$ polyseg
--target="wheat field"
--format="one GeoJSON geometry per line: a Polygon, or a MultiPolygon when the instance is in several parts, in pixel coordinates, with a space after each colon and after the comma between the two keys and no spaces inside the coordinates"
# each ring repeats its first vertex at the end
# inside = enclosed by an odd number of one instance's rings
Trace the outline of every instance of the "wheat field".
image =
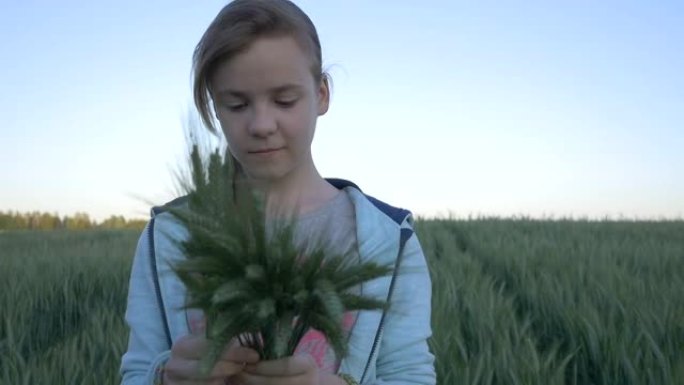
{"type": "MultiPolygon", "coordinates": [[[[416,220],[416,229],[427,257],[433,281],[433,337],[429,343],[435,356],[439,384],[684,384],[684,221],[634,222],[504,219],[481,219],[461,220],[416,220]]],[[[100,230],[92,231],[0,232],[0,385],[37,384],[119,384],[118,368],[127,342],[127,330],[123,320],[132,255],[140,232],[133,230],[100,230]]]]}

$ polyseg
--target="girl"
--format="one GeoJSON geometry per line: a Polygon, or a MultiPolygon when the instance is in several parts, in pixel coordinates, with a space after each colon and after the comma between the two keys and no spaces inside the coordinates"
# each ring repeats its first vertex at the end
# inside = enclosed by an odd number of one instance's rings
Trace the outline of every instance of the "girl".
{"type": "Polygon", "coordinates": [[[322,336],[313,330],[306,334],[293,357],[261,362],[256,352],[232,341],[208,378],[198,375],[198,362],[207,345],[203,332],[203,315],[189,310],[181,310],[187,297],[184,287],[168,266],[183,257],[172,241],[176,237],[182,237],[182,232],[163,208],[153,208],[152,218],[138,243],[131,274],[126,320],[130,328],[128,351],[122,357],[121,373],[124,385],[161,384],[262,384],[266,385],[435,384],[434,359],[426,343],[431,334],[430,323],[431,283],[422,249],[413,231],[411,214],[366,195],[351,181],[322,178],[312,161],[311,146],[318,117],[327,112],[330,98],[329,77],[322,71],[320,42],[313,23],[296,5],[287,0],[235,0],[222,9],[200,40],[193,57],[194,99],[204,125],[215,132],[214,116],[227,140],[229,154],[234,158],[238,173],[253,188],[265,192],[270,206],[297,209],[297,237],[303,241],[313,236],[325,236],[341,253],[348,252],[358,260],[395,264],[394,276],[373,280],[360,288],[365,295],[390,300],[392,311],[362,311],[347,315],[345,322],[350,353],[344,358],[336,357],[322,336]],[[400,262],[403,274],[396,274],[400,262]]]}

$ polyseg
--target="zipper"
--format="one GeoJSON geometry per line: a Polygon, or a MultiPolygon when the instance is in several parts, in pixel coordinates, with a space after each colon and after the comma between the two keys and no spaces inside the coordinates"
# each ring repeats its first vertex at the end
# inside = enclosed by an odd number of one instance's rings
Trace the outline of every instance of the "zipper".
{"type": "Polygon", "coordinates": [[[148,227],[148,239],[150,260],[156,296],[163,323],[166,339],[170,350],[172,346],[172,341],[162,296],[161,294],[158,271],[157,267],[154,243],[154,227],[155,219],[153,216],[148,227]]]}
{"type": "MultiPolygon", "coordinates": [[[[406,228],[402,228],[400,234],[400,247],[395,262],[394,272],[391,280],[386,302],[389,306],[394,289],[396,278],[398,274],[404,247],[407,241],[413,233],[413,230],[406,228]]],[[[368,360],[360,380],[359,383],[363,383],[371,364],[379,343],[380,337],[384,328],[384,324],[387,313],[388,305],[383,311],[383,312],[374,340],[368,360]]]]}

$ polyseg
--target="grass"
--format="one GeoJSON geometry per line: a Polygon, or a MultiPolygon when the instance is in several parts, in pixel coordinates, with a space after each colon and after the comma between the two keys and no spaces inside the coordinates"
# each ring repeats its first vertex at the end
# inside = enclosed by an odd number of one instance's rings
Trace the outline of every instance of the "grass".
{"type": "Polygon", "coordinates": [[[122,316],[125,310],[132,253],[139,231],[114,230],[110,231],[63,232],[6,232],[0,235],[0,306],[3,310],[0,317],[0,384],[118,384],[118,366],[127,342],[127,332],[122,316]]]}
{"type": "MultiPolygon", "coordinates": [[[[608,222],[475,219],[471,220],[419,220],[415,225],[433,277],[433,337],[429,344],[437,359],[436,366],[439,384],[674,384],[684,378],[684,222],[608,222]]],[[[140,232],[127,230],[74,232],[0,232],[0,356],[0,384],[119,384],[120,358],[127,346],[127,330],[123,321],[131,259],[140,232]]]]}

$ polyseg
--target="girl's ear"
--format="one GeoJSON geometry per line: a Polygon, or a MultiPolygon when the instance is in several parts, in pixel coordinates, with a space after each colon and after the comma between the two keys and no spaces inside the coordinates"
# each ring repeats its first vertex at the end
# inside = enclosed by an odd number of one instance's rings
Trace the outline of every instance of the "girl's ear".
{"type": "Polygon", "coordinates": [[[328,81],[327,77],[323,76],[319,86],[318,93],[318,116],[324,115],[328,111],[330,98],[330,90],[328,81]]]}

